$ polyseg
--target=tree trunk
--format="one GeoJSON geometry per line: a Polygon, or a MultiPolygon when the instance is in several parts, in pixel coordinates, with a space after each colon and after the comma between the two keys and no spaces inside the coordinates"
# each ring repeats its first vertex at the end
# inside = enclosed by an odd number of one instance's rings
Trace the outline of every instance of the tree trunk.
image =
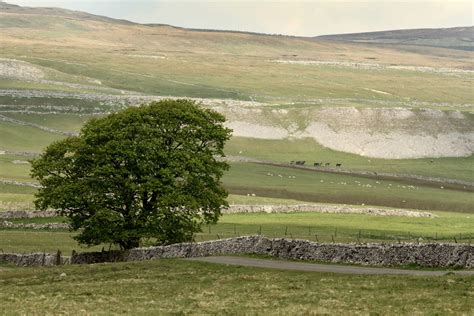
{"type": "Polygon", "coordinates": [[[119,244],[123,250],[127,250],[140,247],[139,246],[139,244],[140,238],[129,238],[131,239],[124,240],[119,242],[119,244]]]}

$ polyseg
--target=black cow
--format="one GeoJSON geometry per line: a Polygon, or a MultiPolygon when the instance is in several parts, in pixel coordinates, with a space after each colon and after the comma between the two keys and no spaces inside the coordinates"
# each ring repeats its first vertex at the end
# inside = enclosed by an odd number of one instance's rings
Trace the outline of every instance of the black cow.
{"type": "Polygon", "coordinates": [[[325,166],[330,166],[330,163],[325,163],[325,166]]]}
{"type": "Polygon", "coordinates": [[[337,167],[341,167],[343,165],[341,163],[337,163],[336,166],[337,167]]]}

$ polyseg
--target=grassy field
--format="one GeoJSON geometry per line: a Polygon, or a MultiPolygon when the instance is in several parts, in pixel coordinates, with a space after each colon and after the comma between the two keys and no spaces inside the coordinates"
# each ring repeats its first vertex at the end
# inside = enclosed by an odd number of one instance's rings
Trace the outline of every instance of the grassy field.
{"type": "Polygon", "coordinates": [[[459,242],[469,242],[470,239],[474,240],[474,216],[465,214],[436,212],[437,218],[418,218],[377,216],[354,214],[293,213],[267,214],[261,213],[224,215],[217,225],[203,229],[204,233],[195,239],[212,237],[217,234],[221,237],[231,237],[237,233],[241,235],[260,234],[270,237],[289,237],[307,239],[315,241],[335,242],[392,242],[413,240],[420,238],[425,241],[443,241],[454,242],[454,237],[459,242]]]}
{"type": "MultiPolygon", "coordinates": [[[[428,210],[435,210],[472,213],[474,211],[472,207],[474,199],[472,192],[461,189],[449,189],[449,185],[425,185],[407,180],[379,180],[347,175],[316,172],[306,170],[264,165],[249,163],[232,163],[229,171],[225,173],[223,180],[224,185],[234,196],[238,195],[243,196],[254,194],[261,198],[277,198],[309,202],[364,205],[371,205],[428,210]]],[[[0,178],[20,181],[35,182],[28,177],[29,171],[29,165],[12,163],[13,156],[4,155],[4,160],[0,160],[0,166],[4,167],[0,173],[0,178]]],[[[31,195],[36,190],[32,188],[14,188],[10,185],[7,186],[0,184],[0,208],[20,201],[23,196],[27,204],[33,199],[31,195]]],[[[240,201],[245,201],[246,197],[242,197],[240,201]]]]}
{"type": "MultiPolygon", "coordinates": [[[[435,210],[472,213],[473,196],[472,192],[453,189],[422,185],[408,181],[380,180],[346,175],[314,172],[305,170],[263,165],[248,163],[231,163],[231,169],[224,175],[223,182],[225,187],[235,196],[255,195],[262,198],[277,198],[309,202],[364,205],[371,205],[428,210],[435,210]]],[[[26,188],[0,185],[0,198],[4,206],[12,203],[21,202],[22,196],[28,203],[34,198],[30,195],[35,192],[35,188],[26,188]]],[[[4,171],[0,173],[1,178],[32,182],[28,178],[28,165],[16,165],[6,160],[0,162],[0,166],[5,166],[4,171]]],[[[239,199],[245,203],[247,196],[239,199]]]]}
{"type": "Polygon", "coordinates": [[[66,266],[47,268],[16,268],[0,265],[0,314],[35,314],[39,312],[49,314],[111,314],[132,313],[136,315],[155,314],[283,314],[287,315],[304,314],[381,314],[387,315],[416,314],[436,314],[451,315],[470,314],[474,307],[473,302],[469,298],[474,294],[473,277],[448,275],[439,277],[367,276],[275,270],[221,265],[172,259],[145,262],[66,266]],[[66,276],[60,277],[63,272],[66,276]]]}
{"type": "Polygon", "coordinates": [[[254,99],[271,103],[298,102],[329,98],[392,101],[396,100],[451,104],[455,108],[464,109],[463,104],[470,104],[472,99],[472,74],[462,73],[448,74],[412,69],[404,70],[389,68],[394,65],[442,68],[469,69],[473,53],[434,48],[430,51],[422,49],[409,52],[403,48],[320,41],[304,38],[226,32],[192,31],[164,26],[131,25],[112,21],[99,21],[72,13],[66,18],[53,14],[36,14],[32,11],[27,15],[11,10],[1,12],[0,26],[3,35],[0,41],[2,48],[1,57],[17,59],[30,63],[41,70],[41,79],[31,83],[21,77],[0,84],[5,87],[16,88],[61,89],[74,91],[104,91],[108,88],[136,91],[150,94],[195,97],[228,98],[246,100],[254,99]],[[304,64],[305,61],[328,62],[337,64],[304,64]],[[277,62],[282,60],[301,63],[297,64],[277,62]],[[372,90],[385,91],[385,95],[372,90]],[[70,86],[71,82],[81,86],[70,86]]]}
{"type": "MultiPolygon", "coordinates": [[[[10,11],[0,12],[2,33],[0,57],[25,61],[16,65],[39,73],[38,78],[27,78],[19,71],[18,77],[0,79],[0,87],[4,89],[31,89],[102,94],[121,94],[121,90],[164,96],[196,97],[262,101],[264,105],[257,108],[230,107],[225,114],[236,121],[241,114],[244,121],[254,119],[274,125],[304,127],[309,113],[322,107],[393,108],[416,109],[425,108],[461,111],[468,131],[472,131],[472,74],[464,72],[450,73],[422,70],[415,67],[471,69],[472,52],[455,51],[434,48],[430,51],[424,49],[420,51],[355,44],[318,41],[300,38],[225,32],[192,31],[163,26],[130,25],[119,22],[90,19],[84,16],[72,18],[30,12],[28,16],[10,11]],[[274,110],[284,110],[288,113],[284,119],[270,113],[274,110]],[[410,66],[405,70],[390,68],[395,65],[410,66]],[[247,116],[235,110],[251,111],[247,116]],[[253,109],[263,113],[257,117],[253,109]],[[309,60],[314,64],[303,64],[309,60]]],[[[436,159],[431,165],[428,159],[389,160],[371,159],[326,149],[309,139],[272,141],[240,138],[235,137],[229,142],[225,152],[263,159],[284,162],[296,159],[314,161],[341,162],[347,169],[416,174],[474,181],[473,157],[436,159]]],[[[0,95],[0,114],[22,121],[64,131],[77,131],[90,114],[108,112],[123,108],[124,104],[106,104],[98,100],[74,98],[70,96],[48,98],[39,96],[22,98],[18,92],[16,96],[0,95]]],[[[48,143],[62,137],[33,127],[0,122],[0,133],[5,136],[0,145],[0,150],[40,152],[48,143]]],[[[443,129],[435,124],[427,124],[422,128],[443,129]]]]}
{"type": "Polygon", "coordinates": [[[333,167],[337,163],[341,163],[344,169],[359,171],[365,171],[408,174],[419,175],[452,179],[457,179],[469,181],[474,181],[474,154],[469,157],[451,158],[404,159],[386,159],[368,158],[353,154],[336,151],[326,148],[320,145],[312,139],[288,140],[268,140],[238,137],[233,137],[226,145],[226,153],[229,155],[237,155],[255,158],[260,160],[287,163],[293,160],[305,160],[309,166],[316,162],[330,162],[333,167]]]}
{"type": "Polygon", "coordinates": [[[13,123],[0,121],[0,136],[2,134],[0,150],[34,152],[40,153],[46,146],[55,141],[63,138],[65,136],[44,131],[34,127],[18,125],[13,123]]]}
{"type": "MultiPolygon", "coordinates": [[[[363,242],[450,242],[469,243],[474,241],[474,216],[470,214],[435,212],[436,218],[420,218],[377,216],[353,214],[295,213],[266,214],[262,213],[224,214],[217,224],[203,227],[203,232],[196,235],[195,240],[200,241],[248,235],[262,234],[268,237],[283,238],[296,238],[324,242],[348,242],[352,243],[363,242]]],[[[92,251],[104,247],[108,250],[109,244],[91,248],[80,248],[72,238],[74,234],[63,230],[50,230],[34,231],[30,229],[1,229],[0,234],[0,248],[7,252],[27,252],[44,251],[53,253],[59,249],[67,255],[74,249],[78,251],[92,251]]],[[[10,220],[15,223],[36,223],[63,222],[64,218],[58,217],[51,219],[24,219],[10,220]]],[[[144,241],[143,245],[152,245],[152,241],[144,241]]]]}
{"type": "MultiPolygon", "coordinates": [[[[287,163],[292,160],[306,160],[310,166],[315,162],[330,162],[333,167],[337,163],[342,163],[343,168],[349,170],[409,174],[469,181],[474,182],[474,156],[454,158],[398,159],[386,159],[368,158],[353,154],[335,151],[322,146],[310,138],[304,139],[268,140],[239,137],[233,137],[227,144],[225,150],[228,155],[239,155],[269,161],[287,163]]],[[[35,152],[38,153],[53,141],[63,138],[63,135],[55,134],[30,126],[23,126],[7,122],[0,122],[0,130],[3,134],[0,150],[35,152]]],[[[77,132],[85,121],[93,116],[88,115],[56,114],[34,114],[6,113],[2,115],[15,119],[39,125],[65,132],[77,132]]],[[[8,178],[23,178],[27,173],[22,165],[11,170],[0,168],[0,176],[5,178],[5,173],[9,173],[8,178]]],[[[10,157],[0,156],[0,163],[6,163],[10,157]]],[[[9,161],[25,159],[17,157],[9,161]]]]}
{"type": "Polygon", "coordinates": [[[311,172],[303,170],[247,163],[234,163],[229,171],[224,175],[224,184],[231,193],[244,195],[249,194],[254,194],[258,196],[283,198],[314,202],[375,205],[432,210],[442,210],[458,212],[472,212],[473,192],[465,192],[425,186],[401,182],[371,179],[366,179],[359,177],[335,174],[311,172]]]}
{"type": "Polygon", "coordinates": [[[12,113],[6,113],[1,115],[20,121],[47,127],[56,130],[63,132],[78,132],[81,128],[92,116],[86,115],[62,114],[52,114],[12,113]]]}
{"type": "MultiPolygon", "coordinates": [[[[256,107],[250,103],[238,108],[229,105],[225,111],[233,120],[266,119],[285,127],[303,128],[313,111],[323,107],[431,109],[446,110],[465,118],[463,130],[472,131],[472,73],[447,73],[412,68],[405,70],[389,68],[395,66],[471,69],[473,53],[438,49],[402,49],[320,41],[298,38],[223,32],[191,31],[164,26],[148,26],[93,19],[75,15],[20,13],[0,11],[0,67],[7,67],[7,77],[0,75],[0,89],[29,89],[58,92],[120,95],[129,93],[258,101],[265,103],[256,107]],[[284,120],[270,114],[274,110],[288,113],[284,120]],[[20,70],[8,71],[11,62],[20,70]],[[305,61],[334,63],[306,64],[305,61]]],[[[467,315],[473,312],[473,278],[448,275],[439,278],[383,276],[359,276],[283,271],[217,265],[173,259],[145,262],[21,269],[0,262],[0,314],[263,314],[418,314],[467,315]]],[[[239,204],[288,204],[315,202],[378,205],[448,211],[435,213],[437,218],[385,217],[362,215],[308,213],[280,214],[235,214],[222,216],[217,225],[203,227],[203,232],[196,235],[196,241],[255,234],[271,237],[300,238],[325,242],[368,242],[429,241],[470,243],[474,235],[473,192],[420,185],[405,181],[389,181],[252,164],[234,163],[223,179],[231,194],[228,201],[239,204]]],[[[227,145],[226,153],[285,163],[294,160],[320,161],[343,164],[343,168],[359,171],[403,173],[474,181],[474,157],[396,160],[371,159],[326,149],[309,139],[272,141],[234,137],[227,145]]],[[[127,102],[104,102],[94,98],[23,96],[21,91],[14,95],[0,95],[0,115],[64,132],[77,132],[88,118],[124,108],[127,102]]],[[[0,229],[0,250],[7,252],[56,252],[59,248],[66,256],[72,251],[94,251],[110,245],[82,248],[72,239],[73,233],[63,230],[0,229]]],[[[50,143],[65,136],[35,127],[0,121],[0,151],[39,153],[50,143]]],[[[33,188],[0,183],[0,209],[33,209],[33,188]]],[[[0,155],[0,180],[30,182],[28,156],[0,155]]],[[[41,223],[65,220],[59,217],[51,219],[12,220],[16,223],[41,223]]],[[[426,128],[443,130],[441,123],[426,128]]]]}
{"type": "Polygon", "coordinates": [[[12,155],[0,155],[0,179],[9,180],[13,180],[21,182],[33,182],[34,180],[29,176],[30,170],[30,163],[27,161],[33,158],[31,157],[20,156],[12,155]]]}
{"type": "Polygon", "coordinates": [[[446,52],[444,57],[413,53],[391,49],[342,43],[324,42],[289,37],[207,32],[192,32],[166,27],[131,26],[109,23],[73,20],[62,21],[60,17],[34,16],[35,26],[27,25],[19,14],[3,14],[1,19],[11,21],[0,26],[4,31],[2,57],[20,59],[47,69],[48,79],[66,81],[58,75],[69,76],[68,80],[82,84],[85,77],[101,81],[101,86],[154,94],[199,97],[229,98],[249,100],[250,98],[268,101],[293,101],[332,97],[389,100],[403,100],[408,98],[430,102],[447,101],[458,104],[469,103],[471,99],[469,76],[447,76],[442,74],[388,69],[369,69],[339,66],[287,64],[278,63],[274,60],[322,60],[381,64],[387,66],[393,64],[428,66],[461,67],[468,62],[471,54],[467,52],[446,52]],[[363,89],[368,87],[390,93],[385,95],[363,89]],[[64,28],[64,24],[75,24],[74,28],[64,28]],[[28,49],[34,41],[35,50],[28,49]],[[22,28],[13,27],[22,24],[22,28]]]}

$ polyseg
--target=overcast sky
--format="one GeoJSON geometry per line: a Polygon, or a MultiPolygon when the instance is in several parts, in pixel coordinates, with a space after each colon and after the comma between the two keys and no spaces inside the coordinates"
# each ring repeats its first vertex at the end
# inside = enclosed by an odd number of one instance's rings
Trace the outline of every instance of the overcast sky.
{"type": "Polygon", "coordinates": [[[474,10],[472,1],[442,0],[389,0],[323,0],[311,1],[289,0],[284,1],[248,0],[232,1],[222,0],[211,1],[189,0],[64,0],[60,1],[24,0],[7,0],[4,2],[27,6],[51,6],[84,11],[91,13],[143,23],[161,23],[184,27],[249,31],[266,33],[305,36],[398,29],[419,28],[434,28],[473,25],[474,10]]]}

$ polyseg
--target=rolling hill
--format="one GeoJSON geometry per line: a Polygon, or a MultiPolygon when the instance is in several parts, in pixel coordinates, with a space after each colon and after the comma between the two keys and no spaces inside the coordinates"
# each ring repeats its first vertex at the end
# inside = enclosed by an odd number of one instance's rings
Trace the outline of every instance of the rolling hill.
{"type": "Polygon", "coordinates": [[[343,34],[319,36],[314,39],[329,40],[358,43],[373,44],[411,45],[420,46],[438,47],[445,48],[472,51],[474,50],[474,26],[467,27],[458,27],[439,29],[419,29],[399,30],[361,33],[343,34]]]}
{"type": "MultiPolygon", "coordinates": [[[[29,8],[0,3],[0,152],[1,180],[28,182],[28,164],[23,162],[40,151],[51,142],[77,132],[87,119],[109,113],[125,107],[168,97],[189,97],[225,114],[234,134],[225,151],[237,161],[260,160],[282,164],[301,159],[309,163],[320,162],[341,163],[345,171],[400,174],[449,179],[471,183],[474,179],[474,111],[472,83],[474,78],[473,53],[459,48],[453,38],[459,39],[464,30],[438,30],[405,32],[388,34],[308,38],[209,30],[194,30],[159,24],[145,25],[80,12],[54,8],[29,8]],[[425,38],[440,47],[401,44],[402,39],[411,37],[425,38]],[[378,45],[392,38],[390,45],[378,45]],[[372,38],[378,44],[364,43],[372,38]]],[[[246,190],[236,178],[249,176],[235,173],[229,181],[238,194],[246,190]]],[[[5,186],[4,193],[14,200],[19,189],[5,186]]],[[[346,194],[342,188],[330,194],[346,194]]]]}

